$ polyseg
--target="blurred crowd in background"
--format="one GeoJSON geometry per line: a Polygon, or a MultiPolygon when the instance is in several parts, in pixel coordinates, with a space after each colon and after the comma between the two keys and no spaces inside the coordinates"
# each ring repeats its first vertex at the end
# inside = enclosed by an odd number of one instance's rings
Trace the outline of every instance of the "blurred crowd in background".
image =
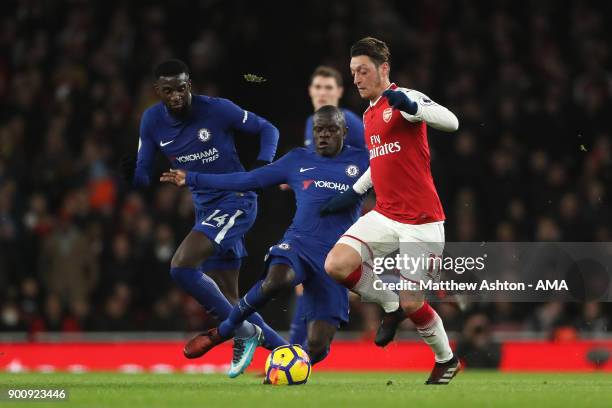
{"type": "MultiPolygon", "coordinates": [[[[245,1],[185,0],[166,2],[8,0],[3,6],[0,30],[0,331],[69,331],[200,330],[207,318],[199,306],[175,286],[167,273],[172,254],[194,222],[189,191],[157,183],[146,190],[134,191],[122,180],[117,170],[121,156],[136,152],[140,114],[155,101],[150,73],[157,62],[175,56],[190,64],[195,92],[225,97],[273,122],[281,131],[278,156],[303,143],[303,125],[312,108],[307,94],[308,76],[320,64],[335,66],[345,75],[344,106],[360,114],[367,106],[353,89],[348,68],[350,43],[369,34],[387,41],[392,51],[392,80],[403,86],[418,89],[452,110],[460,119],[460,130],[452,135],[430,131],[433,173],[447,216],[447,241],[612,241],[610,193],[612,163],[610,113],[612,109],[612,5],[598,1],[393,1],[371,0],[312,1],[284,6],[245,1]],[[254,84],[242,79],[247,72],[262,76],[268,81],[254,84]],[[280,12],[291,18],[277,19],[280,12]]],[[[494,331],[541,331],[556,339],[609,331],[610,304],[592,303],[480,304],[463,314],[452,304],[437,304],[448,330],[465,334],[475,348],[494,331]]],[[[270,188],[260,195],[260,217],[246,239],[250,254],[242,268],[241,287],[246,290],[260,274],[265,250],[280,238],[294,211],[293,193],[270,188]]],[[[280,299],[263,312],[272,326],[287,330],[291,309],[291,299],[280,299]]],[[[356,305],[349,328],[369,334],[377,326],[377,312],[356,305]]],[[[258,142],[237,136],[240,154],[247,167],[256,158],[258,142]]],[[[158,173],[169,165],[160,158],[158,173]]]]}

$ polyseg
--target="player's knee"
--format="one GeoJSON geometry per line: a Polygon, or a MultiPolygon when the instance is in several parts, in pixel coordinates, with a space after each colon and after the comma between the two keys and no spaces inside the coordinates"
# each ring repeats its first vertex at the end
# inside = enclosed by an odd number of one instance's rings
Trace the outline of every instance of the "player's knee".
{"type": "Polygon", "coordinates": [[[212,252],[205,249],[197,250],[186,250],[180,246],[174,254],[171,260],[171,268],[179,267],[196,268],[200,266],[206,259],[212,255],[212,252]]]}
{"type": "Polygon", "coordinates": [[[420,299],[400,299],[400,305],[402,309],[406,314],[410,314],[415,312],[420,309],[423,305],[424,304],[424,300],[420,299]]]}
{"type": "Polygon", "coordinates": [[[315,338],[308,338],[308,353],[312,364],[316,364],[326,358],[329,353],[330,349],[330,343],[327,339],[314,337],[315,338]]]}
{"type": "Polygon", "coordinates": [[[215,245],[206,237],[203,234],[192,231],[183,241],[174,254],[171,261],[171,267],[173,268],[177,267],[194,268],[198,267],[211,256],[215,253],[215,245]]]}
{"type": "Polygon", "coordinates": [[[271,268],[268,272],[264,281],[262,285],[262,289],[267,295],[271,295],[273,296],[285,290],[289,289],[293,286],[293,282],[295,278],[295,274],[293,270],[284,268],[280,269],[271,268]]]}
{"type": "MultiPolygon", "coordinates": [[[[171,268],[173,268],[184,267],[185,261],[183,254],[178,250],[174,253],[174,254],[171,260],[171,268]]],[[[171,271],[171,273],[174,279],[174,275],[171,271]]]]}
{"type": "Polygon", "coordinates": [[[193,254],[189,254],[183,250],[179,247],[174,254],[171,261],[171,268],[190,267],[198,267],[199,265],[194,258],[193,254]]]}
{"type": "Polygon", "coordinates": [[[325,263],[325,270],[329,276],[338,281],[342,280],[360,265],[360,260],[357,255],[355,259],[344,251],[335,250],[333,249],[326,258],[325,263]]]}
{"type": "Polygon", "coordinates": [[[328,275],[336,280],[342,279],[343,266],[338,258],[331,252],[326,258],[324,266],[325,270],[328,275]]]}

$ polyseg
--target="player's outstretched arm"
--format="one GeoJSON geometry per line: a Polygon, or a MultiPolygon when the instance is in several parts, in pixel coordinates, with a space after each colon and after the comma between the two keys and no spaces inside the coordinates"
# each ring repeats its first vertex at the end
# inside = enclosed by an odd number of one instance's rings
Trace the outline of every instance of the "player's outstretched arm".
{"type": "Polygon", "coordinates": [[[336,195],[323,204],[320,209],[320,215],[324,216],[346,210],[358,204],[363,196],[372,186],[370,171],[369,167],[368,169],[357,181],[350,189],[345,192],[336,195]]]}
{"type": "Polygon", "coordinates": [[[264,187],[254,175],[254,173],[265,167],[249,172],[241,172],[221,174],[205,174],[194,172],[189,172],[186,174],[185,185],[198,189],[204,188],[208,188],[232,191],[248,191],[262,188],[264,187]]]}
{"type": "Polygon", "coordinates": [[[360,201],[361,195],[356,192],[352,187],[346,191],[340,194],[334,196],[321,206],[319,212],[321,216],[325,216],[343,211],[353,207],[360,201]]]}
{"type": "Polygon", "coordinates": [[[257,178],[253,176],[252,172],[241,172],[221,174],[206,174],[194,172],[187,172],[177,169],[171,169],[167,172],[165,172],[160,176],[160,181],[174,184],[178,186],[182,186],[186,185],[198,189],[215,189],[233,191],[247,191],[262,188],[257,178]]]}
{"type": "Polygon", "coordinates": [[[382,95],[388,99],[390,105],[395,109],[400,110],[403,117],[410,122],[419,122],[423,121],[433,128],[447,132],[453,132],[457,130],[459,125],[457,117],[449,110],[445,107],[434,102],[421,92],[401,88],[396,90],[386,90],[382,95]]]}
{"type": "Polygon", "coordinates": [[[233,191],[248,191],[282,183],[286,181],[287,165],[291,163],[290,152],[277,161],[267,165],[248,172],[240,172],[220,174],[206,174],[194,172],[186,172],[183,170],[170,170],[162,174],[160,181],[167,182],[180,186],[186,185],[196,189],[207,189],[205,188],[233,191]]]}
{"type": "Polygon", "coordinates": [[[170,169],[166,172],[162,173],[160,180],[161,182],[165,182],[173,184],[180,187],[185,185],[186,176],[186,172],[184,170],[176,169],[170,169]]]}

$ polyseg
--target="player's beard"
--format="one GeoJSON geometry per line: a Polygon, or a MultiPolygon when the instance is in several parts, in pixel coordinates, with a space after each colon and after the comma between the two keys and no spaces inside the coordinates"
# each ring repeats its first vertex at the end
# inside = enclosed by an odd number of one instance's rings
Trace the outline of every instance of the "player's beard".
{"type": "Polygon", "coordinates": [[[183,105],[178,109],[173,109],[169,107],[168,108],[168,109],[172,115],[178,119],[184,120],[188,117],[191,111],[191,105],[190,100],[185,100],[187,101],[183,101],[183,105]]]}
{"type": "Polygon", "coordinates": [[[190,91],[186,96],[182,98],[181,102],[182,102],[181,106],[176,108],[169,103],[166,106],[170,113],[175,117],[179,119],[184,119],[188,117],[191,111],[192,100],[192,96],[190,91]]]}
{"type": "Polygon", "coordinates": [[[378,73],[372,85],[371,90],[365,97],[365,98],[370,100],[372,102],[380,97],[384,91],[385,90],[381,88],[383,81],[382,76],[378,73]]]}

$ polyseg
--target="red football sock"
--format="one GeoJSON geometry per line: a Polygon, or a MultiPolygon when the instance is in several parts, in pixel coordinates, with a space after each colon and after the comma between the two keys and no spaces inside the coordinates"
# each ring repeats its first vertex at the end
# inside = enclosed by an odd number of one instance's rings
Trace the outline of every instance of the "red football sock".
{"type": "Polygon", "coordinates": [[[426,302],[418,310],[412,313],[407,316],[415,325],[416,328],[426,327],[435,319],[436,313],[432,307],[426,302]]]}
{"type": "Polygon", "coordinates": [[[453,354],[441,318],[426,301],[421,308],[407,316],[414,323],[418,333],[422,338],[431,348],[435,355],[435,360],[440,363],[448,361],[453,357],[453,354]]]}

